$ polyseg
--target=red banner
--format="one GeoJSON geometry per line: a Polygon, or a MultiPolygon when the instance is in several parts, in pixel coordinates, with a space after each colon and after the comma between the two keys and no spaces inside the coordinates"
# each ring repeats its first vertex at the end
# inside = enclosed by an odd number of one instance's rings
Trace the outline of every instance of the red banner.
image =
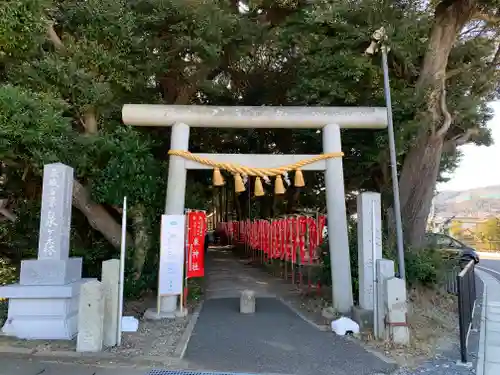
{"type": "Polygon", "coordinates": [[[188,238],[187,245],[188,249],[186,262],[187,262],[186,278],[200,277],[204,277],[204,245],[207,226],[206,221],[206,213],[201,211],[191,211],[187,213],[188,233],[188,238]]]}
{"type": "MultiPolygon", "coordinates": [[[[283,219],[265,220],[255,220],[235,221],[227,223],[223,223],[222,225],[230,241],[235,240],[246,245],[253,251],[262,251],[267,259],[274,258],[303,264],[316,262],[319,260],[318,255],[317,248],[322,242],[322,231],[326,223],[326,216],[320,214],[318,217],[294,216],[283,219]]],[[[199,241],[201,244],[199,249],[203,248],[203,239],[199,241]]],[[[191,243],[195,239],[190,239],[191,243]]]]}

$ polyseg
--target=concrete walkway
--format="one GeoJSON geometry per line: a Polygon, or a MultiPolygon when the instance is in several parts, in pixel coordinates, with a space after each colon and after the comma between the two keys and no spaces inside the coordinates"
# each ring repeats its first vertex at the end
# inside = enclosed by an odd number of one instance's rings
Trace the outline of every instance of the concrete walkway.
{"type": "Polygon", "coordinates": [[[184,360],[188,361],[190,369],[195,370],[264,374],[308,375],[368,375],[392,372],[396,369],[395,365],[366,350],[353,340],[323,331],[304,319],[274,295],[273,283],[269,276],[234,256],[230,249],[211,248],[207,257],[206,299],[189,342],[184,360]],[[254,290],[257,296],[256,313],[251,315],[239,314],[239,300],[240,292],[245,289],[254,290]]]}
{"type": "Polygon", "coordinates": [[[264,277],[258,278],[251,265],[247,265],[247,260],[236,258],[232,252],[231,248],[216,247],[209,249],[206,261],[206,286],[205,293],[206,299],[223,298],[236,298],[240,296],[241,292],[246,289],[250,289],[255,291],[257,297],[273,297],[274,295],[270,292],[268,282],[264,277]]]}
{"type": "Polygon", "coordinates": [[[500,282],[493,276],[485,271],[477,270],[477,274],[482,280],[484,284],[484,301],[481,322],[481,333],[478,358],[477,375],[496,375],[500,374],[500,282]]]}

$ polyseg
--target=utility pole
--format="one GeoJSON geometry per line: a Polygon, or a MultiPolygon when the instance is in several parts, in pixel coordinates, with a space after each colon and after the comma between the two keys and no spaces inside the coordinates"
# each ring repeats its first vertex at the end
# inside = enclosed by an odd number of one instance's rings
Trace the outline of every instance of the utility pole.
{"type": "Polygon", "coordinates": [[[391,168],[392,185],[394,200],[394,215],[396,227],[397,248],[398,258],[398,269],[400,278],[405,280],[405,265],[401,211],[399,189],[397,167],[396,148],[395,143],[391,97],[387,56],[389,49],[386,43],[387,39],[387,35],[384,26],[373,33],[370,46],[366,49],[365,54],[370,55],[375,55],[380,48],[382,55],[382,66],[384,78],[384,89],[387,113],[388,133],[391,168]]]}

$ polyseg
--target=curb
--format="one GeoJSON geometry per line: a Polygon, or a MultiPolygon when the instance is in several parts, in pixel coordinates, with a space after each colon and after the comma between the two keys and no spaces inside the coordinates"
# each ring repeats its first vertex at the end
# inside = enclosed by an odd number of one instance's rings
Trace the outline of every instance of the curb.
{"type": "Polygon", "coordinates": [[[133,358],[125,358],[116,356],[112,353],[84,353],[65,351],[37,351],[34,349],[21,348],[9,346],[0,346],[0,358],[5,358],[5,356],[12,358],[22,359],[30,361],[52,362],[64,364],[81,364],[103,368],[116,368],[120,367],[129,368],[142,368],[149,369],[153,366],[167,367],[179,365],[182,361],[178,358],[173,357],[149,356],[141,356],[133,358]]]}
{"type": "Polygon", "coordinates": [[[327,325],[320,325],[314,322],[308,318],[297,309],[281,297],[275,296],[277,297],[274,297],[286,306],[300,318],[306,322],[307,323],[311,325],[318,330],[324,332],[329,332],[331,328],[327,325]]]}
{"type": "Polygon", "coordinates": [[[476,375],[484,375],[485,365],[485,355],[486,333],[486,319],[487,297],[487,283],[483,279],[479,271],[478,275],[481,280],[483,284],[483,303],[481,311],[481,318],[480,329],[479,344],[477,361],[476,368],[476,375]]]}
{"type": "Polygon", "coordinates": [[[190,320],[174,352],[174,358],[182,359],[184,356],[187,349],[188,344],[193,332],[202,309],[204,302],[205,301],[201,301],[201,302],[196,308],[192,315],[190,320]]]}
{"type": "Polygon", "coordinates": [[[3,354],[19,354],[30,355],[34,354],[35,350],[36,349],[32,349],[17,347],[5,345],[1,345],[0,348],[0,353],[3,354]]]}

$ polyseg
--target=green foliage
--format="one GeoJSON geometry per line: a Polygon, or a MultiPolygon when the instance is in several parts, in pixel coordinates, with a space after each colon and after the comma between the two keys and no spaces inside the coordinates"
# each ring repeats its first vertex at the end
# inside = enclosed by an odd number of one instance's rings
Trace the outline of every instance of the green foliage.
{"type": "Polygon", "coordinates": [[[100,138],[95,145],[98,160],[102,163],[94,176],[92,193],[94,199],[98,202],[103,202],[115,205],[120,205],[126,195],[131,206],[139,202],[148,206],[154,205],[158,200],[163,198],[166,185],[165,180],[166,170],[163,165],[156,160],[151,152],[151,146],[145,142],[141,142],[137,132],[130,128],[118,127],[114,132],[100,138]]]}
{"type": "Polygon", "coordinates": [[[421,285],[429,287],[434,287],[444,280],[449,270],[457,265],[457,263],[444,258],[442,253],[435,249],[423,249],[416,251],[407,251],[405,254],[405,267],[407,280],[410,285],[421,285]]]}
{"type": "Polygon", "coordinates": [[[64,102],[49,93],[37,93],[18,87],[10,85],[0,86],[0,160],[27,163],[40,171],[44,163],[48,163],[61,160],[63,154],[72,144],[70,119],[64,116],[64,112],[67,108],[64,102]]]}
{"type": "MultiPolygon", "coordinates": [[[[348,225],[350,263],[351,271],[351,278],[353,294],[354,298],[357,299],[359,295],[359,278],[358,259],[357,236],[357,226],[355,221],[350,221],[348,225]]],[[[321,255],[320,253],[321,270],[316,281],[320,281],[322,285],[332,286],[329,241],[328,236],[320,246],[321,255]]]]}
{"type": "MultiPolygon", "coordinates": [[[[454,260],[445,259],[442,252],[435,249],[423,249],[416,251],[405,251],[405,266],[407,283],[411,286],[419,285],[429,287],[435,287],[441,283],[452,268],[458,265],[454,260]]],[[[357,228],[356,222],[352,221],[349,225],[349,243],[351,274],[353,293],[354,298],[357,299],[359,294],[359,272],[358,261],[357,228]]],[[[326,239],[321,246],[321,270],[318,280],[325,285],[331,285],[331,276],[330,255],[328,245],[328,239],[326,239]]],[[[397,270],[397,258],[395,252],[384,247],[383,252],[384,258],[393,260],[397,270]]],[[[388,243],[385,238],[384,243],[388,243]]]]}
{"type": "Polygon", "coordinates": [[[50,6],[51,0],[34,0],[30,1],[22,0],[2,0],[0,3],[0,63],[15,63],[15,59],[28,56],[34,53],[46,39],[47,21],[43,14],[45,9],[50,6]]]}
{"type": "Polygon", "coordinates": [[[8,301],[6,300],[0,300],[0,325],[4,326],[3,325],[4,323],[7,318],[8,314],[8,301]]]}
{"type": "MultiPolygon", "coordinates": [[[[3,255],[18,259],[33,255],[37,245],[42,164],[60,161],[72,166],[76,177],[90,192],[91,198],[110,216],[105,220],[119,220],[118,208],[125,194],[131,207],[144,206],[148,217],[143,221],[151,238],[142,279],[129,281],[131,295],[141,288],[154,287],[157,262],[159,216],[163,210],[167,173],[168,129],[124,127],[121,121],[121,107],[127,103],[242,105],[383,106],[385,102],[379,57],[363,56],[374,30],[384,25],[388,31],[391,49],[389,63],[399,164],[413,145],[421,125],[418,115],[422,104],[414,89],[428,42],[429,30],[433,20],[433,8],[419,2],[351,0],[252,2],[248,12],[237,12],[228,1],[140,0],[0,0],[0,160],[7,165],[9,179],[5,189],[9,207],[18,217],[17,222],[0,221],[0,248],[3,255]],[[50,24],[63,45],[57,45],[47,37],[50,24]],[[91,133],[88,126],[90,114],[95,115],[97,130],[91,133]]],[[[471,141],[489,146],[491,138],[485,126],[491,115],[486,103],[498,96],[497,70],[489,66],[497,44],[494,32],[478,33],[471,30],[460,37],[451,53],[448,69],[451,73],[447,80],[448,107],[454,118],[449,138],[458,136],[468,129],[477,127],[481,130],[471,141]]],[[[287,153],[304,154],[321,152],[321,134],[315,131],[207,129],[191,129],[190,148],[193,152],[258,153],[287,153]]],[[[386,131],[343,131],[344,167],[348,205],[355,192],[370,190],[383,192],[385,209],[391,200],[386,131]]],[[[93,220],[74,210],[72,228],[72,251],[84,257],[86,275],[98,275],[100,261],[118,254],[88,222],[93,220]]],[[[188,173],[186,208],[209,209],[213,194],[207,173],[188,173]]],[[[302,205],[324,209],[323,176],[306,176],[307,185],[301,194],[302,205]]],[[[433,256],[408,252],[412,277],[419,282],[432,279],[433,256]]],[[[453,150],[442,157],[441,170],[443,177],[457,166],[461,154],[453,150]]],[[[357,270],[356,249],[353,241],[350,245],[352,269],[357,270]]],[[[322,278],[328,280],[330,272],[327,258],[322,278]]],[[[481,2],[486,12],[496,6],[486,0],[481,2]]],[[[135,249],[131,248],[128,263],[132,268],[135,249]]],[[[133,239],[135,229],[131,219],[128,229],[133,239]]],[[[353,273],[353,289],[357,290],[356,277],[353,273]]]]}
{"type": "MultiPolygon", "coordinates": [[[[18,280],[16,268],[11,265],[4,260],[0,258],[0,286],[3,285],[10,284],[18,280]]],[[[8,309],[8,300],[0,298],[0,326],[2,326],[5,321],[7,317],[8,309]]]]}

